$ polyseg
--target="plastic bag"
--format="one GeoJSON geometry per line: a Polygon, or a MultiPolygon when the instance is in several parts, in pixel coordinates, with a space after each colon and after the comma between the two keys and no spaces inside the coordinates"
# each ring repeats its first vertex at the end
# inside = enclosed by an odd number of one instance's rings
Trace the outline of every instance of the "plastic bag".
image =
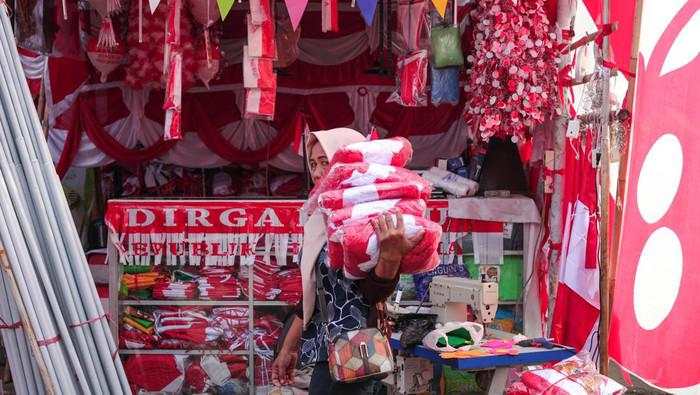
{"type": "Polygon", "coordinates": [[[483,325],[472,322],[448,322],[443,325],[438,324],[435,329],[427,334],[423,340],[423,345],[430,349],[440,352],[467,351],[480,342],[484,335],[484,330],[483,325]],[[464,338],[466,344],[454,348],[451,344],[451,337],[458,337],[462,338],[468,335],[469,339],[464,338]]]}
{"type": "Polygon", "coordinates": [[[274,59],[276,56],[275,31],[275,23],[271,20],[267,20],[258,24],[255,23],[250,15],[247,18],[247,39],[249,54],[252,57],[260,57],[270,59],[274,59]]]}
{"type": "Polygon", "coordinates": [[[244,88],[249,89],[253,88],[264,89],[272,89],[276,84],[276,76],[273,69],[273,61],[269,59],[257,57],[250,55],[250,47],[244,45],[243,50],[243,66],[244,88]]]}
{"type": "Polygon", "coordinates": [[[386,102],[394,102],[407,107],[421,107],[427,105],[427,78],[428,56],[427,50],[418,50],[400,58],[397,63],[398,90],[394,91],[386,102]]]}
{"type": "Polygon", "coordinates": [[[352,206],[333,211],[328,217],[329,238],[335,241],[340,240],[333,236],[335,231],[341,226],[347,222],[370,218],[382,213],[391,212],[399,212],[420,217],[427,210],[427,205],[424,200],[416,199],[390,199],[386,200],[379,200],[362,203],[352,206]]]}
{"type": "Polygon", "coordinates": [[[441,103],[447,103],[455,105],[459,103],[460,95],[460,88],[459,81],[460,67],[453,67],[437,68],[431,64],[431,101],[434,106],[441,103]]]}
{"type": "Polygon", "coordinates": [[[245,118],[249,119],[254,118],[258,118],[268,120],[274,119],[276,94],[276,79],[274,79],[274,88],[262,88],[246,89],[245,106],[245,118]]]}
{"type": "Polygon", "coordinates": [[[433,64],[438,68],[453,66],[460,66],[464,64],[464,59],[461,47],[461,41],[459,28],[454,26],[437,26],[432,28],[431,33],[431,47],[433,58],[433,64]]]}
{"type": "Polygon", "coordinates": [[[399,31],[404,42],[404,48],[408,51],[414,51],[428,46],[420,45],[428,43],[421,43],[421,38],[427,38],[430,27],[426,13],[428,6],[427,0],[413,2],[405,1],[399,1],[397,13],[398,17],[397,23],[399,31]]]}
{"type": "Polygon", "coordinates": [[[333,156],[331,164],[342,163],[365,163],[396,166],[401,167],[406,166],[411,159],[413,154],[412,144],[405,138],[399,136],[394,138],[373,140],[350,144],[339,149],[333,156]]]}

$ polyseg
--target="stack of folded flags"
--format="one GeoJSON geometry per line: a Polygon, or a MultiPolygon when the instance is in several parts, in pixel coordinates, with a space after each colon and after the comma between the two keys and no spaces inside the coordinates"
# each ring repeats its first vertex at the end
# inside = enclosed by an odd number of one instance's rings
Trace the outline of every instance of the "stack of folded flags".
{"type": "Polygon", "coordinates": [[[221,307],[213,309],[210,321],[212,326],[222,333],[221,341],[226,348],[231,351],[239,350],[244,348],[246,344],[246,336],[248,332],[249,320],[247,307],[221,307]]]}
{"type": "MultiPolygon", "coordinates": [[[[277,275],[279,271],[279,267],[273,263],[266,263],[262,260],[256,259],[252,267],[253,279],[253,292],[255,300],[275,300],[280,293],[278,286],[278,280],[277,275]]],[[[245,267],[241,269],[240,277],[242,281],[241,287],[243,294],[248,298],[248,277],[251,272],[251,267],[245,267]]]]}
{"type": "Polygon", "coordinates": [[[193,281],[174,281],[166,279],[156,282],[154,286],[153,285],[152,295],[154,299],[180,300],[197,298],[197,283],[193,281]]]}
{"type": "Polygon", "coordinates": [[[401,261],[401,272],[411,274],[433,270],[440,263],[437,249],[442,233],[440,225],[424,218],[431,187],[429,183],[414,173],[403,168],[411,159],[413,152],[410,142],[403,137],[389,139],[368,141],[348,145],[335,153],[328,173],[312,193],[307,209],[313,211],[317,206],[327,218],[329,243],[327,264],[334,269],[343,270],[346,277],[352,279],[365,278],[378,262],[379,250],[377,235],[370,222],[380,215],[388,213],[395,222],[401,214],[404,223],[406,236],[417,239],[418,243],[401,261]]]}
{"type": "Polygon", "coordinates": [[[156,341],[154,334],[154,322],[152,317],[132,307],[127,307],[122,314],[122,325],[119,334],[119,342],[121,348],[132,349],[153,349],[156,341]]]}
{"type": "Polygon", "coordinates": [[[220,328],[210,325],[210,321],[205,312],[197,309],[187,309],[183,308],[172,310],[158,310],[154,312],[156,332],[160,339],[159,344],[160,348],[169,349],[189,349],[196,348],[201,349],[216,346],[216,342],[222,336],[223,332],[220,328]]]}
{"type": "Polygon", "coordinates": [[[280,271],[278,274],[278,286],[281,291],[278,300],[292,304],[296,304],[302,297],[301,272],[299,268],[293,268],[280,271]]]}
{"type": "Polygon", "coordinates": [[[197,278],[198,287],[200,299],[207,300],[232,300],[239,299],[242,294],[241,285],[239,280],[230,270],[222,269],[209,269],[206,274],[197,278]]]}
{"type": "Polygon", "coordinates": [[[274,315],[267,314],[261,316],[254,321],[254,329],[253,340],[255,344],[257,352],[269,353],[270,355],[274,354],[274,350],[283,328],[284,324],[274,315]]]}

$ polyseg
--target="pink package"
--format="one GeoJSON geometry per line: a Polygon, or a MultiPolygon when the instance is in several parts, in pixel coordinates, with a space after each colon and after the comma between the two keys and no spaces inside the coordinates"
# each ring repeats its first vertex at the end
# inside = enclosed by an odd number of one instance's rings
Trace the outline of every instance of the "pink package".
{"type": "Polygon", "coordinates": [[[359,162],[402,167],[406,166],[411,159],[413,154],[412,144],[405,138],[399,136],[394,138],[373,140],[356,143],[348,145],[338,150],[333,157],[331,163],[355,163],[359,162]]]}
{"type": "MultiPolygon", "coordinates": [[[[377,236],[369,221],[354,221],[341,226],[335,234],[339,241],[329,243],[328,258],[329,267],[337,269],[343,268],[345,276],[350,279],[363,279],[377,265],[379,251],[377,236]]],[[[402,260],[400,272],[413,274],[432,270],[436,268],[439,263],[439,257],[437,253],[437,248],[442,236],[442,229],[437,223],[418,216],[403,214],[404,224],[407,237],[414,237],[422,232],[423,236],[418,243],[402,260]]]]}
{"type": "Polygon", "coordinates": [[[327,213],[331,210],[336,210],[362,203],[379,200],[394,199],[422,199],[426,200],[430,197],[431,191],[431,186],[427,181],[421,180],[411,180],[411,181],[374,184],[337,190],[333,190],[322,193],[319,197],[319,207],[327,213]]]}
{"type": "Polygon", "coordinates": [[[382,213],[391,212],[397,213],[397,212],[418,217],[423,216],[427,209],[427,205],[425,201],[421,199],[389,199],[387,200],[380,200],[363,203],[333,211],[328,218],[328,231],[329,239],[335,241],[339,240],[335,235],[335,231],[343,224],[355,221],[360,220],[364,223],[368,223],[368,219],[382,213]]]}
{"type": "Polygon", "coordinates": [[[252,16],[248,14],[247,21],[247,40],[249,56],[254,57],[258,57],[270,59],[276,58],[275,25],[274,21],[271,19],[258,24],[254,22],[252,16]]]}

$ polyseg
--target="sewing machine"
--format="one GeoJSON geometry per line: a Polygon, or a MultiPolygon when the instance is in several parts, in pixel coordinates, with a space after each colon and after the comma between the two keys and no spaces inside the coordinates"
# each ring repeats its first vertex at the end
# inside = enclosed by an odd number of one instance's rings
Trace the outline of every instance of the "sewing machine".
{"type": "Polygon", "coordinates": [[[438,322],[443,323],[453,321],[468,321],[468,312],[470,307],[476,318],[476,322],[486,324],[493,321],[498,307],[499,296],[498,283],[483,283],[478,280],[457,277],[437,276],[432,279],[429,290],[432,307],[432,312],[438,315],[438,322]]]}

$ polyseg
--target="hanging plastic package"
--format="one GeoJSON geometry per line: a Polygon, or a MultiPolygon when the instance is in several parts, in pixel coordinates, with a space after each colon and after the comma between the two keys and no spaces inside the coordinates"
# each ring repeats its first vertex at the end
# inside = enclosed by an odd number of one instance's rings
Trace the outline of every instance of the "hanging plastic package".
{"type": "Polygon", "coordinates": [[[427,78],[428,56],[427,50],[419,50],[400,58],[397,63],[398,77],[398,90],[392,93],[387,102],[394,102],[407,107],[421,107],[427,105],[427,78]]]}
{"type": "Polygon", "coordinates": [[[433,58],[433,65],[438,68],[453,66],[460,66],[464,64],[464,59],[461,47],[461,41],[459,28],[454,26],[437,26],[432,28],[431,33],[431,47],[433,58]]]}
{"type": "Polygon", "coordinates": [[[431,102],[435,105],[445,103],[455,105],[459,103],[460,93],[459,79],[460,67],[455,67],[437,68],[433,65],[431,65],[431,102]]]}
{"type": "Polygon", "coordinates": [[[258,57],[272,59],[276,58],[275,29],[275,22],[271,20],[266,20],[260,23],[255,23],[254,18],[250,15],[247,16],[247,34],[249,55],[252,57],[258,57]]]}
{"type": "Polygon", "coordinates": [[[273,61],[270,59],[255,57],[249,55],[250,48],[247,46],[243,46],[243,66],[244,88],[249,89],[255,88],[264,89],[272,89],[276,84],[276,75],[274,74],[273,61]]]}
{"type": "Polygon", "coordinates": [[[401,0],[398,5],[398,18],[397,22],[399,31],[404,42],[404,48],[408,51],[415,51],[419,49],[427,47],[427,42],[420,42],[423,38],[427,39],[429,30],[428,20],[426,17],[426,12],[428,8],[428,0],[412,2],[401,0]]]}

